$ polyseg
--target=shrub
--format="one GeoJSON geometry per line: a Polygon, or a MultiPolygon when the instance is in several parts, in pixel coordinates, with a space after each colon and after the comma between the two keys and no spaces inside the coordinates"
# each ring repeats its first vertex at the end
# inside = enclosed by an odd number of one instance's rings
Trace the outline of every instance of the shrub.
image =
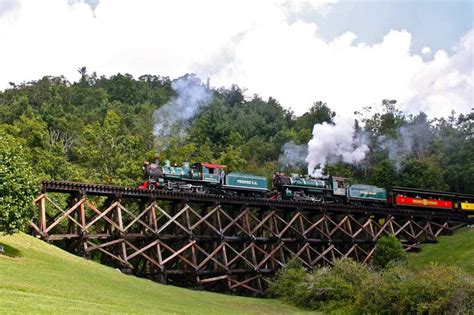
{"type": "Polygon", "coordinates": [[[355,287],[360,287],[361,283],[370,275],[372,271],[369,266],[360,263],[351,259],[347,258],[338,259],[334,260],[333,265],[331,272],[345,281],[355,287]]]}
{"type": "Polygon", "coordinates": [[[459,268],[455,267],[448,267],[432,266],[425,270],[418,272],[416,276],[403,283],[403,288],[407,296],[411,297],[407,301],[405,310],[412,312],[433,314],[437,313],[444,314],[450,313],[455,314],[471,312],[474,310],[474,286],[467,276],[463,274],[459,268]]]}
{"type": "Polygon", "coordinates": [[[355,291],[354,286],[333,270],[335,269],[326,268],[322,268],[315,271],[308,279],[307,289],[306,292],[299,292],[298,296],[294,296],[298,305],[304,305],[309,308],[318,310],[329,311],[347,306],[350,303],[354,301],[355,291]]]}
{"type": "Polygon", "coordinates": [[[270,293],[274,296],[301,307],[328,311],[346,306],[348,301],[355,301],[355,288],[359,286],[363,279],[369,272],[368,267],[357,263],[349,259],[343,259],[334,261],[334,267],[330,268],[325,267],[315,270],[313,274],[307,274],[305,270],[298,261],[293,260],[285,267],[278,272],[276,279],[270,286],[270,293]]]}
{"type": "Polygon", "coordinates": [[[387,235],[389,236],[384,236],[378,240],[376,246],[373,258],[372,259],[372,264],[377,268],[383,268],[387,267],[390,263],[405,262],[407,258],[406,254],[400,242],[395,235],[387,235]]]}
{"type": "Polygon", "coordinates": [[[474,308],[474,282],[470,277],[462,273],[459,268],[434,266],[421,271],[411,270],[402,265],[396,265],[380,271],[374,270],[367,266],[348,259],[335,260],[333,268],[323,267],[308,275],[300,263],[293,261],[279,272],[271,287],[273,295],[298,306],[328,312],[335,311],[347,313],[351,312],[359,314],[416,314],[448,314],[471,313],[474,308]]]}
{"type": "Polygon", "coordinates": [[[18,143],[17,139],[7,135],[0,131],[0,232],[4,232],[8,234],[17,232],[26,227],[33,216],[35,208],[32,201],[37,191],[37,184],[34,176],[34,172],[27,160],[25,151],[18,143]]]}
{"type": "Polygon", "coordinates": [[[373,272],[369,277],[365,278],[361,285],[356,299],[355,308],[358,313],[373,314],[377,313],[384,314],[398,314],[402,312],[399,304],[403,304],[404,295],[401,288],[401,283],[412,276],[408,270],[398,267],[394,267],[384,272],[373,272]]]}
{"type": "MultiPolygon", "coordinates": [[[[305,284],[307,283],[308,274],[304,268],[299,260],[291,259],[288,264],[278,271],[274,280],[275,281],[270,282],[269,289],[269,293],[271,296],[280,298],[286,301],[291,303],[295,303],[294,295],[298,295],[297,291],[298,292],[305,292],[306,290],[305,284]]],[[[305,307],[300,304],[299,306],[305,307]]]]}
{"type": "Polygon", "coordinates": [[[472,280],[455,267],[445,267],[433,266],[425,270],[414,272],[401,267],[395,267],[373,275],[362,285],[355,304],[355,308],[358,313],[372,313],[389,314],[412,313],[443,314],[469,313],[474,307],[474,286],[472,280]]]}

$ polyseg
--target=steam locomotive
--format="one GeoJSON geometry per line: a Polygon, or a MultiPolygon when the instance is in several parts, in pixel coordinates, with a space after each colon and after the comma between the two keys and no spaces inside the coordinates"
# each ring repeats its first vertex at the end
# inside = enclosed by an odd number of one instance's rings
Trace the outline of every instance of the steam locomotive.
{"type": "Polygon", "coordinates": [[[212,163],[202,162],[191,165],[186,161],[180,166],[171,166],[167,159],[162,167],[158,161],[148,165],[144,164],[144,174],[145,182],[139,188],[152,190],[161,189],[176,191],[183,191],[201,193],[208,193],[230,195],[237,195],[262,198],[267,196],[269,190],[267,187],[267,179],[264,177],[246,173],[238,172],[233,172],[226,174],[224,170],[226,166],[212,163]]]}
{"type": "Polygon", "coordinates": [[[288,200],[301,200],[313,202],[317,204],[330,203],[339,203],[357,205],[378,205],[400,207],[452,210],[457,211],[474,211],[474,196],[458,194],[449,192],[441,192],[401,187],[390,187],[386,189],[371,185],[361,184],[349,184],[348,178],[333,176],[322,178],[316,178],[294,174],[288,176],[281,172],[274,173],[272,180],[272,190],[268,189],[268,185],[266,177],[240,172],[225,173],[225,165],[202,162],[191,164],[185,162],[180,166],[176,165],[172,166],[169,161],[165,161],[164,165],[160,165],[159,160],[155,160],[152,164],[145,163],[143,168],[145,181],[138,188],[152,190],[156,189],[210,194],[231,195],[288,200]]]}

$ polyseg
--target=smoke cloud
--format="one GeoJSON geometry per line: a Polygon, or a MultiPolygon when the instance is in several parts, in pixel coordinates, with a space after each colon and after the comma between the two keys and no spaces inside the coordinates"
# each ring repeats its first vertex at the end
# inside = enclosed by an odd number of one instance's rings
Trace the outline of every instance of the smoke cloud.
{"type": "Polygon", "coordinates": [[[302,167],[306,165],[306,158],[308,155],[308,145],[298,145],[291,141],[284,144],[282,153],[279,157],[278,161],[279,165],[284,166],[302,167]]]}
{"type": "Polygon", "coordinates": [[[172,135],[175,131],[185,135],[190,120],[195,117],[200,110],[210,104],[213,99],[213,92],[205,85],[201,81],[196,75],[192,74],[177,79],[172,82],[172,88],[176,94],[169,102],[155,111],[153,115],[154,121],[154,132],[155,136],[165,137],[172,135]]]}
{"type": "Polygon", "coordinates": [[[415,121],[408,125],[401,127],[397,130],[397,134],[396,138],[381,136],[377,138],[377,143],[380,148],[387,151],[388,157],[394,164],[396,170],[400,172],[401,165],[404,159],[411,154],[422,155],[427,153],[433,140],[433,134],[428,123],[424,118],[420,121],[415,121]]]}
{"type": "Polygon", "coordinates": [[[313,137],[308,144],[308,154],[305,161],[308,163],[308,174],[317,177],[323,176],[323,172],[324,166],[328,163],[333,163],[337,161],[341,161],[352,164],[359,162],[364,159],[369,150],[367,137],[363,132],[357,131],[353,127],[354,120],[347,118],[336,117],[334,125],[325,123],[315,125],[313,131],[313,137]]]}

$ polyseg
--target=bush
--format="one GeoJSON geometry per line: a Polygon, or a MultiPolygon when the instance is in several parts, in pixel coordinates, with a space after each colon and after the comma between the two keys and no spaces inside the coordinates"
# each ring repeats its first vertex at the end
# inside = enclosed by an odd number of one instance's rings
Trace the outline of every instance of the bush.
{"type": "Polygon", "coordinates": [[[355,308],[358,313],[373,314],[377,313],[384,314],[399,314],[403,311],[399,304],[404,304],[404,301],[405,296],[400,284],[413,275],[407,270],[400,267],[395,267],[383,272],[374,272],[362,282],[358,295],[356,299],[355,308]]]}
{"type": "Polygon", "coordinates": [[[334,272],[334,269],[326,268],[322,268],[317,270],[308,278],[307,291],[299,294],[299,296],[295,296],[298,305],[304,305],[312,309],[328,311],[345,307],[348,303],[354,301],[355,291],[354,286],[338,273],[334,272]]]}
{"type": "Polygon", "coordinates": [[[407,313],[434,314],[446,314],[471,313],[474,308],[474,282],[470,277],[462,273],[459,268],[434,266],[420,271],[411,270],[402,265],[394,266],[380,271],[374,270],[367,266],[348,259],[335,260],[332,268],[325,267],[316,270],[311,274],[307,274],[301,264],[294,261],[280,271],[271,286],[271,291],[273,295],[298,306],[327,312],[334,311],[367,314],[403,314],[407,313]]]}
{"type": "Polygon", "coordinates": [[[369,266],[360,263],[348,258],[344,258],[342,259],[338,259],[334,260],[333,265],[331,272],[340,277],[345,281],[355,287],[360,287],[362,282],[370,275],[372,271],[369,266]]]}
{"type": "Polygon", "coordinates": [[[33,170],[27,160],[25,151],[18,143],[17,139],[7,135],[0,131],[0,233],[4,232],[8,234],[16,232],[26,227],[33,216],[35,208],[32,201],[37,191],[38,184],[35,180],[33,170]]]}
{"type": "MultiPolygon", "coordinates": [[[[300,295],[296,292],[305,292],[307,287],[304,287],[307,282],[308,275],[306,271],[299,260],[293,259],[288,262],[288,264],[277,272],[276,276],[274,281],[270,282],[269,289],[269,294],[274,297],[278,297],[287,302],[294,303],[295,298],[293,297],[296,295],[300,295]]],[[[305,305],[298,305],[303,307],[305,305]]]]}
{"type": "Polygon", "coordinates": [[[443,314],[451,314],[468,313],[474,309],[474,286],[472,280],[455,267],[445,267],[433,266],[425,270],[417,272],[411,271],[401,267],[392,268],[371,276],[361,288],[355,307],[358,313],[374,313],[389,314],[412,313],[443,314]]]}
{"type": "Polygon", "coordinates": [[[390,264],[404,262],[408,259],[402,245],[395,235],[391,234],[392,235],[384,236],[378,240],[376,246],[373,258],[372,259],[372,264],[377,268],[386,268],[390,264]]]}
{"type": "Polygon", "coordinates": [[[270,289],[270,293],[274,296],[301,307],[329,311],[338,308],[345,307],[348,301],[354,301],[355,291],[369,271],[368,267],[357,263],[349,259],[335,260],[333,268],[322,268],[315,270],[313,274],[307,274],[305,270],[299,262],[293,260],[285,267],[278,272],[275,281],[271,283],[270,289]]]}

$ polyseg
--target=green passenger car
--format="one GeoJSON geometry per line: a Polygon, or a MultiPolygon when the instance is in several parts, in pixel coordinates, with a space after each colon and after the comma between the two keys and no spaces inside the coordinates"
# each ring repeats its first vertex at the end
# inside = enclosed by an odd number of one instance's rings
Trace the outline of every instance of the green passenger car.
{"type": "Polygon", "coordinates": [[[267,181],[266,177],[259,176],[251,174],[244,173],[238,172],[232,172],[226,175],[225,180],[224,188],[234,188],[247,190],[253,190],[268,191],[267,181]]]}
{"type": "Polygon", "coordinates": [[[376,186],[359,184],[355,184],[349,187],[348,196],[351,199],[358,199],[365,200],[378,201],[382,202],[386,201],[387,196],[386,189],[377,187],[376,186]]]}

